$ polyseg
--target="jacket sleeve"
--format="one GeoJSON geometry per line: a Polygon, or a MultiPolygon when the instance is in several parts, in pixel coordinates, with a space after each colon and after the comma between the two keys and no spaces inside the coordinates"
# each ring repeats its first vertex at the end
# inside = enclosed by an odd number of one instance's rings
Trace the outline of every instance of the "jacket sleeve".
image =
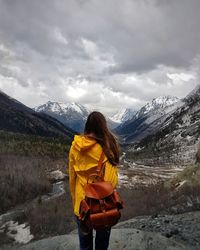
{"type": "Polygon", "coordinates": [[[74,169],[74,162],[75,164],[74,153],[73,146],[71,146],[69,154],[69,185],[72,199],[73,207],[75,203],[75,193],[76,177],[76,173],[74,169]]]}
{"type": "Polygon", "coordinates": [[[118,171],[117,166],[114,166],[108,162],[106,162],[104,177],[105,182],[106,181],[110,181],[111,182],[113,187],[116,188],[116,187],[118,183],[118,171]]]}

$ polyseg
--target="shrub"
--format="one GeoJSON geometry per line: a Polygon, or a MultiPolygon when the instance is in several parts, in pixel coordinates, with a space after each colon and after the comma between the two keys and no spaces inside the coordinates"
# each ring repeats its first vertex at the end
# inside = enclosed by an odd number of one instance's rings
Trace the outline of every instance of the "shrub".
{"type": "Polygon", "coordinates": [[[47,180],[43,165],[41,164],[45,162],[43,162],[37,158],[25,157],[16,156],[10,155],[0,155],[0,212],[3,212],[12,207],[25,201],[33,198],[39,195],[47,192],[51,190],[51,186],[48,180],[47,180]]]}

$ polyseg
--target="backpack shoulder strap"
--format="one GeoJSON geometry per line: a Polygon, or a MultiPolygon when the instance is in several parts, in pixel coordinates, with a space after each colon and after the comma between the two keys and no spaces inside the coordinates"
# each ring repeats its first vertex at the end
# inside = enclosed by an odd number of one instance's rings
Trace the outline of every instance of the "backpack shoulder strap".
{"type": "Polygon", "coordinates": [[[97,172],[102,176],[103,176],[104,164],[103,163],[105,156],[104,152],[102,150],[102,152],[99,159],[97,168],[97,172]]]}
{"type": "Polygon", "coordinates": [[[105,179],[103,178],[104,174],[105,164],[103,163],[105,155],[103,151],[102,152],[100,156],[96,170],[96,173],[90,174],[88,178],[87,179],[87,185],[88,183],[90,178],[93,177],[95,181],[96,180],[98,179],[98,181],[100,176],[101,180],[105,179]]]}

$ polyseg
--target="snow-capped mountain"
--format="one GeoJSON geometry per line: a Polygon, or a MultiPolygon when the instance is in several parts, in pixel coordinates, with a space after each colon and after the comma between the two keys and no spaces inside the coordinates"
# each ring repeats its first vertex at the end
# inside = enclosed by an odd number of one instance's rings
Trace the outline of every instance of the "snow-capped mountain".
{"type": "Polygon", "coordinates": [[[120,124],[132,119],[133,117],[136,113],[137,112],[133,109],[129,108],[123,108],[119,110],[116,114],[109,118],[113,121],[120,124]]]}
{"type": "Polygon", "coordinates": [[[35,111],[39,112],[50,111],[57,114],[69,114],[70,112],[74,112],[79,114],[83,117],[86,118],[88,114],[89,111],[82,105],[74,102],[70,103],[64,103],[54,102],[48,101],[47,103],[42,105],[35,108],[35,111]]]}
{"type": "Polygon", "coordinates": [[[159,129],[154,133],[143,139],[132,148],[132,146],[130,149],[132,157],[136,151],[137,156],[142,160],[144,164],[160,164],[162,165],[166,163],[176,164],[183,165],[193,164],[195,161],[195,156],[199,147],[200,139],[200,85],[198,85],[192,92],[179,102],[175,110],[166,116],[164,121],[161,125],[159,129]]]}
{"type": "Polygon", "coordinates": [[[138,141],[147,136],[153,133],[158,129],[159,129],[162,124],[165,120],[166,119],[166,115],[171,113],[172,112],[176,109],[178,105],[182,105],[181,104],[180,100],[176,97],[167,96],[163,96],[154,99],[150,102],[148,103],[139,110],[132,119],[127,121],[116,129],[116,132],[122,137],[124,142],[134,142],[138,141]]]}
{"type": "Polygon", "coordinates": [[[137,112],[136,117],[144,116],[145,115],[151,112],[160,111],[167,109],[165,108],[171,106],[179,101],[180,100],[176,97],[170,96],[162,96],[160,97],[155,98],[150,102],[148,103],[137,112]]]}
{"type": "Polygon", "coordinates": [[[66,103],[54,102],[48,101],[48,102],[42,105],[35,108],[34,110],[38,112],[42,112],[52,116],[60,121],[72,129],[78,132],[83,132],[84,125],[86,121],[88,115],[91,112],[82,105],[74,102],[70,103],[66,103]]]}

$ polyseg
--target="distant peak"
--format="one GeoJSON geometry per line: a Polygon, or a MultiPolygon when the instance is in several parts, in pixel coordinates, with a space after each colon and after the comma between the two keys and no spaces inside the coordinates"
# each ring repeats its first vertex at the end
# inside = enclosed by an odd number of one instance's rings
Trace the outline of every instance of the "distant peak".
{"type": "Polygon", "coordinates": [[[58,102],[48,101],[48,102],[35,108],[35,111],[40,112],[52,112],[59,115],[75,113],[77,113],[85,117],[89,114],[89,111],[82,105],[75,102],[68,103],[58,102]]]}
{"type": "Polygon", "coordinates": [[[120,109],[119,110],[119,111],[111,117],[109,118],[113,121],[117,123],[122,123],[129,120],[133,118],[133,117],[136,113],[137,112],[133,109],[129,108],[122,108],[120,109]]]}

